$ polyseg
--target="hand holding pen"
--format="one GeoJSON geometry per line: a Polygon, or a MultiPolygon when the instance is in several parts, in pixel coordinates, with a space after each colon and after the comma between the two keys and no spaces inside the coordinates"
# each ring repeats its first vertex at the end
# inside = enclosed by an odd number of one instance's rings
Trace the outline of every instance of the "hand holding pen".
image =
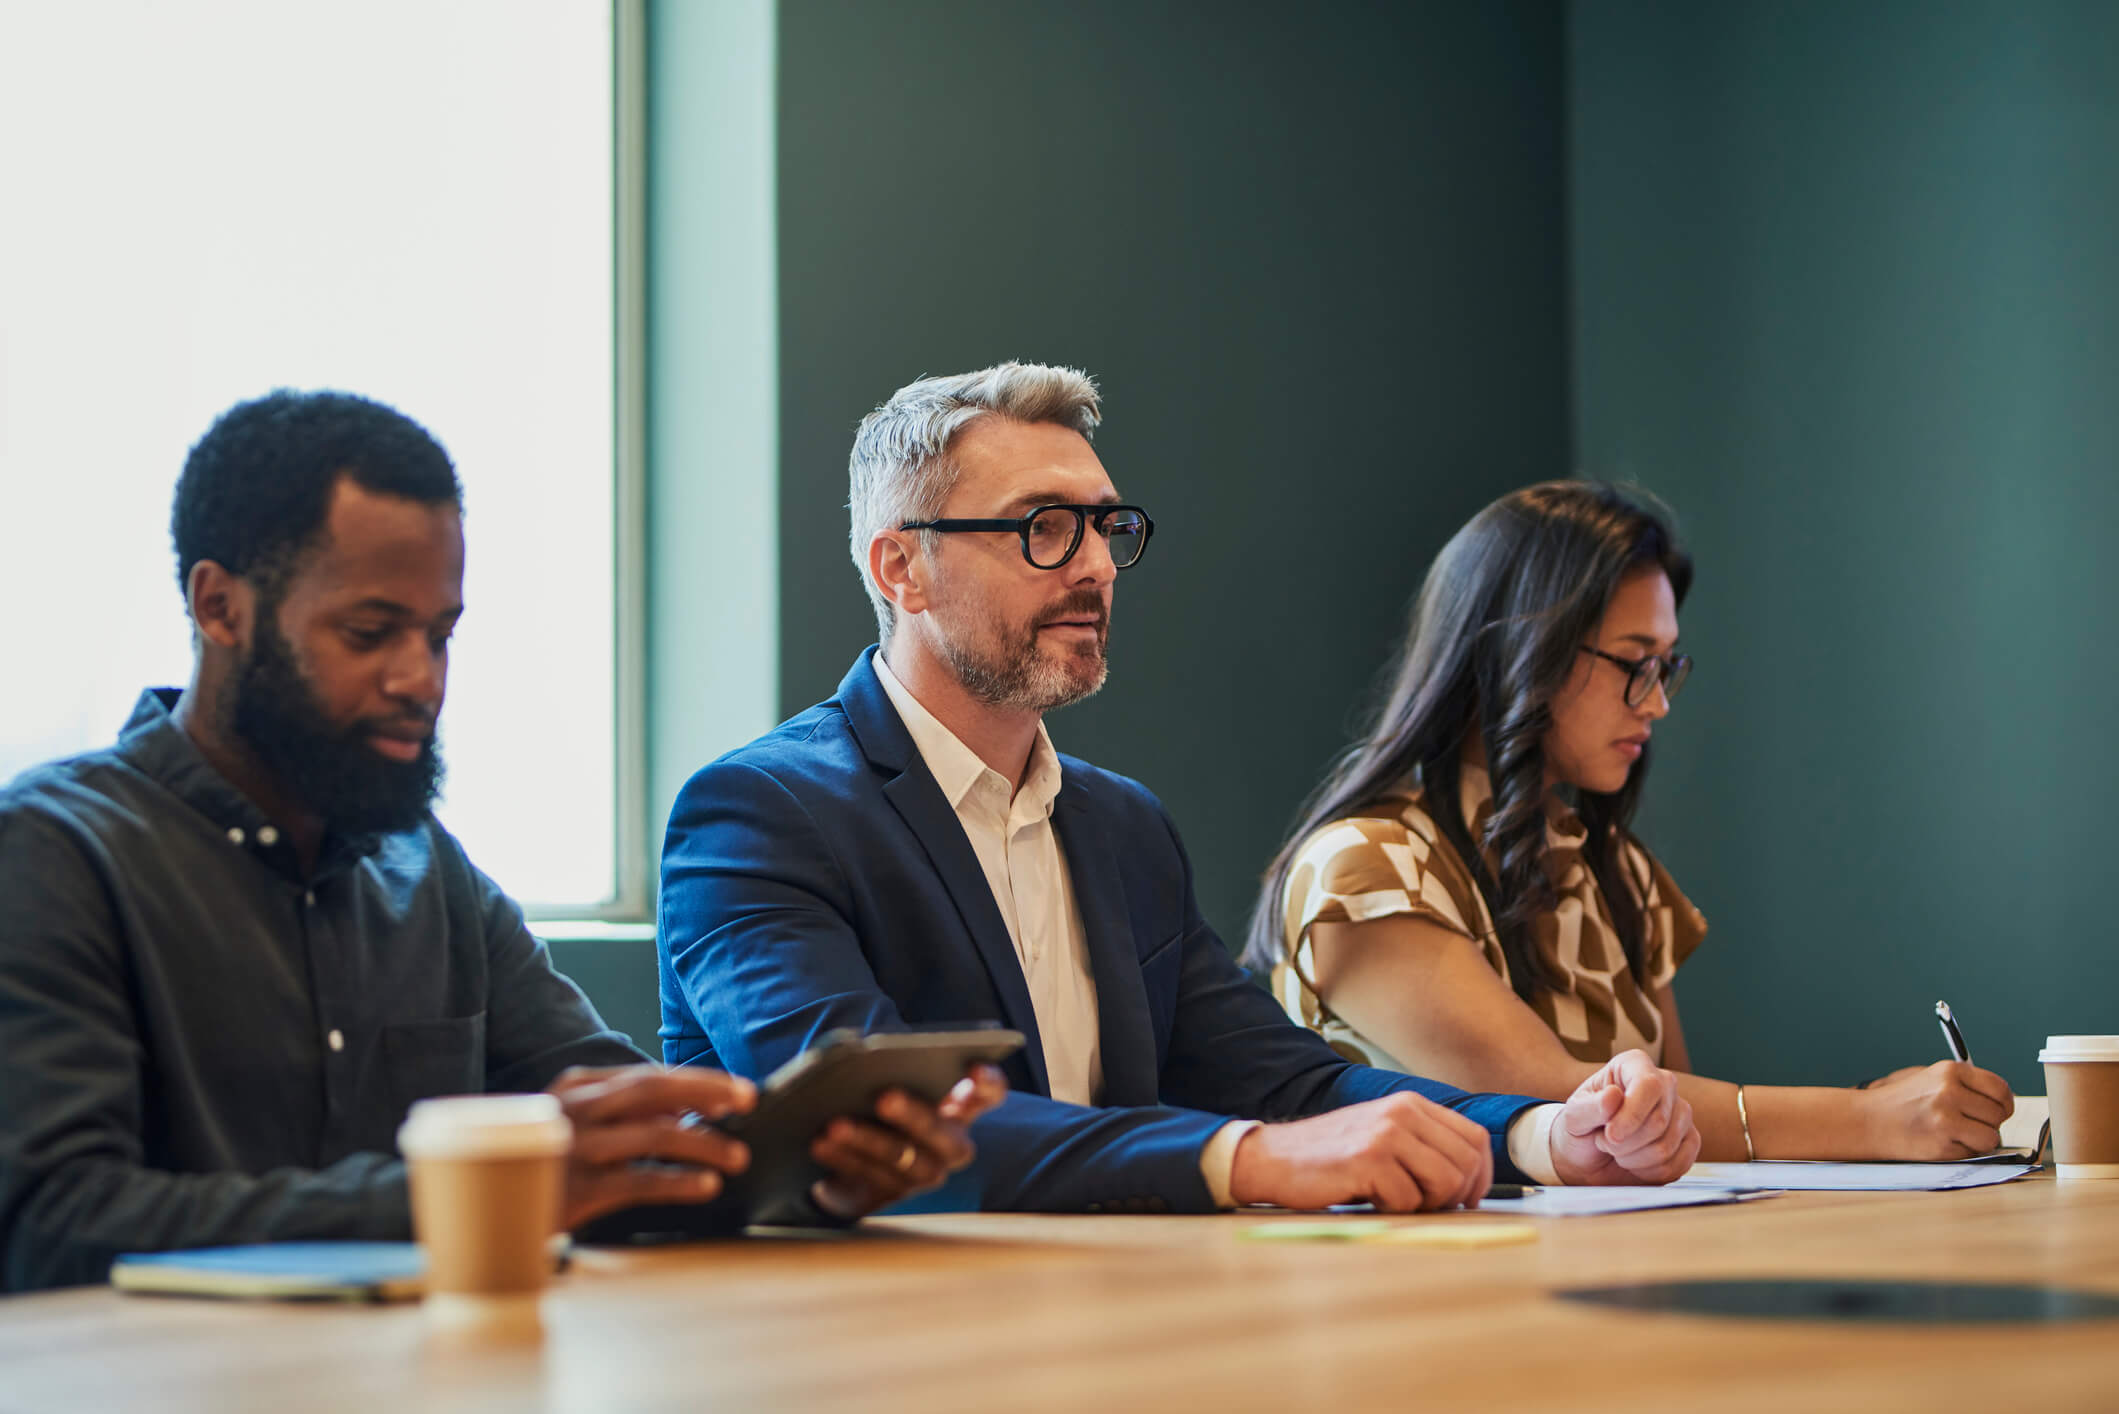
{"type": "Polygon", "coordinates": [[[1935,1014],[1953,1058],[1926,1066],[1898,1071],[1857,1092],[1870,1129],[1869,1150],[1879,1156],[1928,1161],[1957,1160],[1988,1153],[1999,1147],[1999,1125],[2013,1112],[2014,1100],[2006,1082],[1998,1075],[1973,1065],[1962,1033],[1947,1003],[1937,1002],[1935,1014]]]}

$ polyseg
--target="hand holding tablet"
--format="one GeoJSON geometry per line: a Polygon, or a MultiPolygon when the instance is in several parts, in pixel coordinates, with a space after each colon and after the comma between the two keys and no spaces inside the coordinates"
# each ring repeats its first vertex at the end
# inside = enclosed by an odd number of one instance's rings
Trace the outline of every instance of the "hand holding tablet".
{"type": "MultiPolygon", "coordinates": [[[[1007,1084],[994,1064],[1023,1046],[1023,1034],[994,1027],[876,1034],[836,1031],[771,1074],[758,1089],[755,1103],[733,1112],[694,1118],[689,1127],[700,1139],[743,1151],[742,1163],[721,1165],[712,1202],[649,1196],[638,1201],[660,1206],[638,1207],[575,1232],[581,1241],[638,1241],[724,1235],[752,1224],[814,1225],[820,1218],[848,1221],[938,1183],[971,1160],[968,1125],[1004,1098],[1007,1084]]],[[[679,1068],[665,1073],[674,1080],[692,1072],[679,1068]]]]}
{"type": "Polygon", "coordinates": [[[729,1191],[753,1223],[800,1216],[811,1202],[836,1218],[850,1218],[937,1184],[972,1157],[963,1127],[1005,1095],[1005,1084],[992,1066],[1022,1047],[1022,1033],[997,1028],[872,1034],[834,1033],[766,1078],[756,1111],[729,1119],[724,1128],[751,1147],[751,1167],[730,1180],[729,1191]]]}

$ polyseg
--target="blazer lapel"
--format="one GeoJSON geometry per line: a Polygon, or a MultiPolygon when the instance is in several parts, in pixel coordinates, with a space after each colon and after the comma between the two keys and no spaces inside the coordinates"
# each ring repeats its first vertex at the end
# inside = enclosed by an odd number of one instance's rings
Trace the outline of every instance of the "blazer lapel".
{"type": "Polygon", "coordinates": [[[1064,779],[1052,819],[1065,858],[1083,927],[1097,997],[1105,1105],[1142,1106],[1159,1104],[1160,1072],[1137,948],[1128,919],[1122,876],[1106,834],[1100,829],[1087,791],[1070,779],[1064,779]]]}
{"type": "Polygon", "coordinates": [[[959,820],[917,750],[864,652],[839,687],[838,698],[859,743],[873,765],[893,774],[881,790],[923,848],[956,907],[1001,1003],[1004,1021],[1027,1038],[1022,1055],[1039,1094],[1050,1095],[1050,1084],[1040,1035],[1022,967],[984,873],[959,820]]]}

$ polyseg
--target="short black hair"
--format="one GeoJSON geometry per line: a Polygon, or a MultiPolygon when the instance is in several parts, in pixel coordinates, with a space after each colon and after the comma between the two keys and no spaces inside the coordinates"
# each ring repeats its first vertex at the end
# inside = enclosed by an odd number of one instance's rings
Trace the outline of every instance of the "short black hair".
{"type": "Polygon", "coordinates": [[[345,392],[280,390],[236,405],[220,415],[189,452],[177,484],[171,522],[180,591],[188,595],[188,575],[199,560],[211,560],[276,595],[300,553],[322,535],[336,482],[344,475],[367,490],[428,504],[462,505],[461,487],[451,460],[436,439],[416,422],[385,404],[345,392]]]}

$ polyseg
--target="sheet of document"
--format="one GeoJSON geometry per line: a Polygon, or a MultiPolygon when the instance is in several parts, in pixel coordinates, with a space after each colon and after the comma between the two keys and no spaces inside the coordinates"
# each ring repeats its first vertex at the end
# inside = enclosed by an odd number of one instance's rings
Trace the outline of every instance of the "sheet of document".
{"type": "Polygon", "coordinates": [[[1935,1191],[1976,1187],[2006,1182],[2034,1171],[2035,1165],[2002,1163],[1841,1163],[1798,1161],[1762,1161],[1753,1163],[1701,1162],[1672,1184],[1673,1188],[1863,1191],[1935,1191]]]}
{"type": "Polygon", "coordinates": [[[1774,1195],[1734,1188],[1693,1185],[1685,1187],[1547,1187],[1522,1199],[1484,1199],[1478,1211],[1531,1216],[1583,1216],[1737,1202],[1774,1195]]]}

